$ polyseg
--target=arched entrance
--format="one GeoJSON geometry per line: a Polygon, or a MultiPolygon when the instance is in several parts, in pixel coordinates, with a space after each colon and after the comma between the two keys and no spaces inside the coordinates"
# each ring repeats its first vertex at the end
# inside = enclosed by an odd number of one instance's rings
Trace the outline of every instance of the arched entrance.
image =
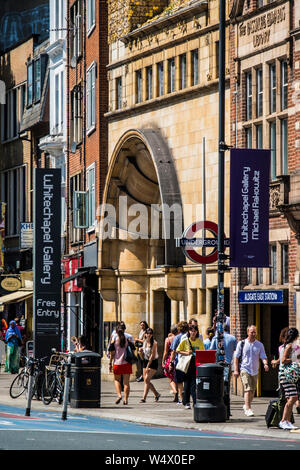
{"type": "Polygon", "coordinates": [[[121,138],[112,155],[105,187],[99,248],[99,288],[103,298],[103,315],[107,332],[111,329],[108,322],[125,321],[128,331],[136,337],[139,331],[139,322],[144,319],[154,329],[161,357],[166,325],[170,324],[171,312],[170,302],[164,298],[183,300],[184,294],[184,280],[181,266],[185,261],[181,251],[176,248],[176,237],[181,236],[183,223],[181,198],[175,169],[172,157],[166,144],[157,130],[149,129],[127,131],[121,138]]]}

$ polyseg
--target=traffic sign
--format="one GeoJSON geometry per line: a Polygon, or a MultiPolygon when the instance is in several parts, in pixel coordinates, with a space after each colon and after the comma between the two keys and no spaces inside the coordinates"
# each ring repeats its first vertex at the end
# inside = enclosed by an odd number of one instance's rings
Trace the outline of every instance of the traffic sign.
{"type": "MultiPolygon", "coordinates": [[[[182,237],[178,241],[177,246],[181,247],[188,258],[192,261],[196,263],[203,264],[209,264],[217,261],[218,257],[218,225],[211,221],[199,221],[192,224],[184,231],[182,237]],[[195,235],[199,230],[206,231],[210,232],[214,237],[208,237],[196,238],[195,235]],[[213,248],[213,251],[207,254],[205,253],[200,254],[194,249],[199,247],[206,248],[213,248]]],[[[229,245],[229,239],[224,239],[224,243],[225,247],[229,245]]]]}

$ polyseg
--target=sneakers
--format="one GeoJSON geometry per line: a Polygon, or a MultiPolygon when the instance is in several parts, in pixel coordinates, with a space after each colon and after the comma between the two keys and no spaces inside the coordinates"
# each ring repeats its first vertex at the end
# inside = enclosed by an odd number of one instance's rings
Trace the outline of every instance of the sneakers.
{"type": "Polygon", "coordinates": [[[180,400],[178,400],[177,405],[182,405],[182,401],[180,400]]]}
{"type": "Polygon", "coordinates": [[[185,407],[185,409],[191,409],[191,408],[190,404],[186,404],[185,407]]]}
{"type": "Polygon", "coordinates": [[[252,410],[253,409],[247,409],[245,405],[243,405],[243,409],[246,416],[250,417],[254,416],[254,414],[252,410]]]}
{"type": "Polygon", "coordinates": [[[279,428],[286,430],[290,430],[299,429],[291,423],[287,421],[280,421],[279,424],[279,428]]]}

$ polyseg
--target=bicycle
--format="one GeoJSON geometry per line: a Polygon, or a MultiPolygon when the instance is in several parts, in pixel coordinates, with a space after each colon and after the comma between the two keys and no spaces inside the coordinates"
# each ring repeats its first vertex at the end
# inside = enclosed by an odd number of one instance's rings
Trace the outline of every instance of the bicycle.
{"type": "Polygon", "coordinates": [[[63,353],[52,354],[49,364],[47,368],[41,391],[42,400],[45,405],[49,405],[55,398],[60,405],[63,401],[64,391],[64,373],[66,362],[66,355],[63,353]]]}
{"type": "Polygon", "coordinates": [[[23,356],[23,357],[25,361],[25,365],[23,368],[15,378],[11,384],[9,391],[10,395],[11,398],[15,399],[21,396],[25,391],[28,387],[29,373],[29,360],[30,359],[25,356],[23,356]]]}

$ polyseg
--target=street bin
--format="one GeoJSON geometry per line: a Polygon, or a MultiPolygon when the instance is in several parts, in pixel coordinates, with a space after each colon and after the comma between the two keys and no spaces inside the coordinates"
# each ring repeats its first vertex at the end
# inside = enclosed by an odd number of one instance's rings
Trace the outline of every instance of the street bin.
{"type": "Polygon", "coordinates": [[[101,357],[98,353],[81,351],[81,352],[72,354],[71,363],[71,376],[70,399],[70,406],[74,408],[100,408],[101,382],[101,357]]]}
{"type": "Polygon", "coordinates": [[[223,400],[224,390],[223,368],[220,364],[213,363],[203,364],[196,367],[196,402],[194,406],[194,420],[197,422],[226,422],[227,411],[223,400]]]}

